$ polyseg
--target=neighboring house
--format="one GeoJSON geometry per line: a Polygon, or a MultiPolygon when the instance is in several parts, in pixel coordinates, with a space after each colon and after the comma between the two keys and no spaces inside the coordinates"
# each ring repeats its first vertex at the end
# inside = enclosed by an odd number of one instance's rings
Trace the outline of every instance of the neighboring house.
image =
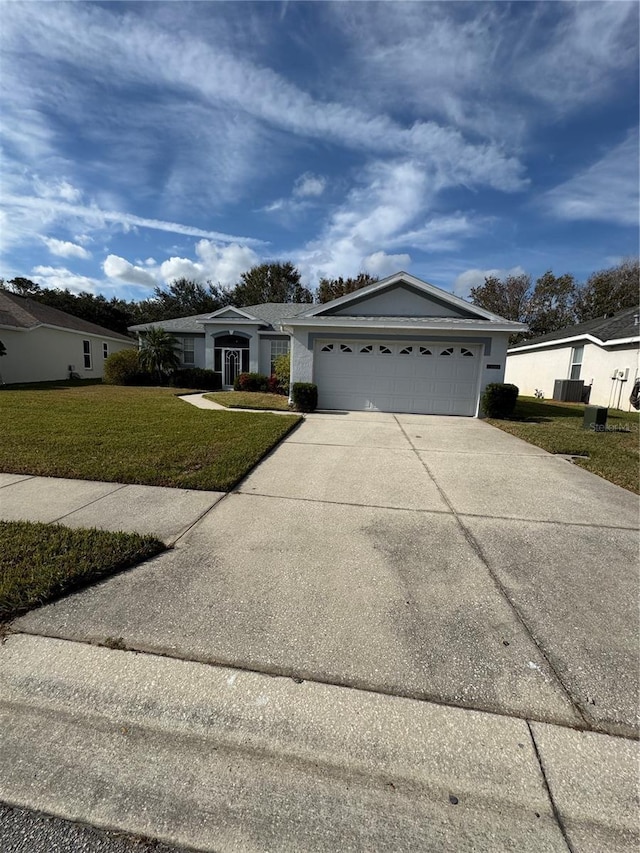
{"type": "Polygon", "coordinates": [[[227,307],[213,313],[130,327],[141,335],[151,325],[163,327],[181,340],[183,365],[203,366],[220,374],[223,386],[230,389],[238,372],[249,371],[271,374],[275,356],[291,349],[291,382],[314,382],[318,385],[319,407],[325,409],[406,412],[476,416],[479,412],[479,397],[487,382],[503,382],[508,336],[526,329],[522,324],[508,321],[403,272],[321,305],[270,303],[239,308],[227,307]]]}
{"type": "Polygon", "coordinates": [[[536,390],[541,390],[546,398],[552,398],[556,380],[582,380],[586,390],[590,389],[589,402],[596,405],[629,408],[629,396],[640,371],[639,353],[640,335],[639,316],[640,308],[636,307],[623,310],[615,314],[562,329],[509,348],[505,381],[515,383],[523,395],[533,396],[536,390]]]}
{"type": "Polygon", "coordinates": [[[102,378],[105,358],[110,354],[125,348],[136,348],[136,342],[130,338],[41,303],[0,289],[0,338],[8,351],[0,361],[0,374],[4,383],[28,383],[68,378],[72,372],[83,378],[102,378]]]}

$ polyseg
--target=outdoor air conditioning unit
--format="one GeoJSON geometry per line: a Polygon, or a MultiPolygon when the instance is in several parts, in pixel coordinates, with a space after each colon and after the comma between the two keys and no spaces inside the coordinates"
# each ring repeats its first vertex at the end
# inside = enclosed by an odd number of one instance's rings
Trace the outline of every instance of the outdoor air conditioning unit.
{"type": "Polygon", "coordinates": [[[582,402],[584,391],[584,380],[558,379],[554,381],[553,400],[565,402],[582,402]]]}

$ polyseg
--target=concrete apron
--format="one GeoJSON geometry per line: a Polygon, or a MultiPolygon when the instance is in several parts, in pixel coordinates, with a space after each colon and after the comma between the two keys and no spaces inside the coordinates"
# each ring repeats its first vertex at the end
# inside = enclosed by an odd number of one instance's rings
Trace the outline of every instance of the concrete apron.
{"type": "Polygon", "coordinates": [[[16,620],[15,630],[38,636],[11,636],[0,652],[9,740],[0,794],[9,802],[208,850],[567,850],[566,834],[574,850],[634,850],[634,742],[575,730],[573,726],[626,735],[637,731],[636,497],[483,423],[466,419],[315,414],[165,554],[134,570],[16,620]],[[113,651],[86,643],[122,646],[148,654],[113,651]]]}
{"type": "Polygon", "coordinates": [[[544,724],[343,688],[40,637],[9,636],[0,655],[0,684],[3,748],[0,752],[0,799],[76,821],[209,851],[366,851],[593,851],[634,850],[638,839],[633,791],[637,761],[636,743],[544,724]]]}

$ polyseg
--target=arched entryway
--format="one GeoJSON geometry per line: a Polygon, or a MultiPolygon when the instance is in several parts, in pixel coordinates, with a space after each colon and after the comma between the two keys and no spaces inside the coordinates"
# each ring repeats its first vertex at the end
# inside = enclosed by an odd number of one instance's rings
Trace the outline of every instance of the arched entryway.
{"type": "Polygon", "coordinates": [[[250,342],[248,336],[223,334],[215,336],[214,345],[214,372],[221,374],[222,387],[226,389],[232,388],[236,377],[240,372],[249,372],[249,350],[250,342]]]}

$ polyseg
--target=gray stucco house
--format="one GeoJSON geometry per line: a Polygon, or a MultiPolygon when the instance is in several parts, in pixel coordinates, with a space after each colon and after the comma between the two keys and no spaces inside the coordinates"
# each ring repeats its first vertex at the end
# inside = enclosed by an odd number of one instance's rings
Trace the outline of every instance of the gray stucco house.
{"type": "Polygon", "coordinates": [[[246,371],[271,374],[276,355],[291,351],[291,382],[315,382],[318,386],[320,408],[329,409],[404,412],[478,416],[480,394],[488,382],[503,382],[509,334],[526,329],[522,324],[508,321],[402,271],[348,295],[321,305],[270,303],[239,308],[227,307],[213,313],[130,327],[130,331],[142,334],[150,325],[161,326],[181,340],[183,366],[200,366],[219,372],[224,388],[232,387],[236,374],[246,371]]]}

